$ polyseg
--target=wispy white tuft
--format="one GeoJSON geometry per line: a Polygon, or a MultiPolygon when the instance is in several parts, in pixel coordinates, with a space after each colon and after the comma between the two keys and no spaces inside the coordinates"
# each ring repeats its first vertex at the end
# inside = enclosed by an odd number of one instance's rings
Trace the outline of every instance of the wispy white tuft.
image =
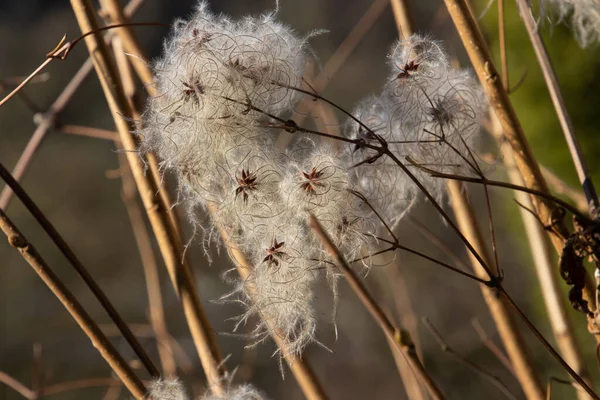
{"type": "Polygon", "coordinates": [[[543,11],[547,8],[545,4],[546,2],[555,10],[559,20],[563,21],[568,20],[571,25],[575,35],[582,47],[592,44],[600,42],[600,3],[596,0],[547,0],[542,2],[543,11]]]}
{"type": "Polygon", "coordinates": [[[201,397],[201,400],[268,400],[268,398],[261,393],[256,389],[250,385],[243,385],[228,389],[224,395],[220,396],[215,395],[211,394],[207,394],[201,397]]]}
{"type": "MultiPolygon", "coordinates": [[[[486,109],[483,93],[470,72],[451,68],[440,43],[415,35],[394,45],[390,54],[391,75],[380,96],[367,98],[359,105],[354,114],[364,125],[351,120],[347,132],[348,137],[360,138],[373,145],[379,144],[377,136],[385,140],[395,157],[402,162],[435,199],[440,200],[445,190],[445,182],[410,164],[409,159],[417,165],[440,172],[450,173],[473,174],[476,162],[471,151],[476,148],[480,124],[486,109]]],[[[397,223],[415,202],[420,194],[418,187],[394,161],[385,155],[373,161],[376,152],[364,148],[352,153],[356,176],[364,192],[375,204],[385,218],[393,224],[397,223]]]]}
{"type": "Polygon", "coordinates": [[[149,400],[188,400],[188,397],[186,393],[182,383],[177,379],[172,380],[160,378],[151,382],[149,389],[149,400]]]}

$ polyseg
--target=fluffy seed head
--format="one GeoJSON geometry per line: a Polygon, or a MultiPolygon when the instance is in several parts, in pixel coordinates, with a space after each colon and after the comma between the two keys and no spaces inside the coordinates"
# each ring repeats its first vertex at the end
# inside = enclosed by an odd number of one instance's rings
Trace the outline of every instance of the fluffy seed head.
{"type": "MultiPolygon", "coordinates": [[[[563,20],[570,19],[570,23],[577,39],[581,45],[583,47],[600,42],[600,3],[595,0],[546,0],[541,3],[548,3],[556,10],[559,20],[563,20]]],[[[546,8],[543,4],[542,11],[546,8]]]]}
{"type": "Polygon", "coordinates": [[[209,393],[203,396],[202,396],[201,400],[267,400],[267,397],[266,397],[256,389],[250,385],[246,384],[228,389],[224,395],[220,396],[214,395],[209,393]]]}
{"type": "Polygon", "coordinates": [[[149,388],[149,399],[154,400],[187,400],[188,398],[182,383],[178,379],[172,380],[159,378],[159,379],[152,381],[152,382],[149,388]]]}

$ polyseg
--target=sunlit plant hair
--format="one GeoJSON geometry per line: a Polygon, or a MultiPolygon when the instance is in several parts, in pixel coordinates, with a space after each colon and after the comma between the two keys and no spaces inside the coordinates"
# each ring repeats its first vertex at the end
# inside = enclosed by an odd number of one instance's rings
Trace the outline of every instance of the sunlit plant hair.
{"type": "Polygon", "coordinates": [[[268,398],[255,388],[250,385],[247,384],[229,388],[223,395],[207,394],[201,397],[200,400],[268,400],[268,398]]]}
{"type": "MultiPolygon", "coordinates": [[[[374,215],[373,209],[381,208],[383,217],[395,223],[417,198],[417,188],[397,166],[383,156],[374,163],[362,163],[362,157],[368,157],[368,150],[339,150],[306,137],[296,141],[293,147],[284,153],[275,150],[270,125],[281,122],[292,110],[298,96],[304,65],[310,52],[305,38],[298,37],[287,27],[276,22],[273,14],[233,21],[210,13],[205,3],[201,3],[190,21],[178,21],[165,47],[164,56],[155,65],[157,95],[150,99],[140,132],[144,138],[142,149],[155,151],[162,158],[162,168],[175,171],[179,180],[180,201],[186,203],[192,224],[200,225],[195,209],[212,204],[213,225],[205,228],[209,240],[217,227],[227,234],[229,249],[241,250],[252,265],[247,277],[231,279],[234,289],[224,299],[242,303],[245,308],[235,329],[255,314],[261,318],[249,336],[258,344],[272,334],[278,335],[284,344],[282,354],[300,355],[308,344],[316,341],[316,318],[313,304],[315,280],[323,270],[337,300],[336,271],[328,254],[305,223],[310,213],[316,216],[348,260],[360,259],[365,267],[370,267],[369,254],[376,252],[376,233],[381,222],[374,215]]],[[[409,154],[416,163],[446,171],[457,171],[463,163],[460,157],[472,144],[480,119],[479,93],[469,74],[451,69],[440,45],[428,39],[415,36],[394,46],[390,56],[392,75],[381,95],[364,101],[355,115],[367,125],[349,124],[349,136],[371,142],[378,134],[402,161],[409,154]]],[[[436,197],[441,197],[443,182],[415,169],[416,174],[436,197]]]]}
{"type": "MultiPolygon", "coordinates": [[[[419,181],[436,199],[441,200],[445,190],[445,180],[432,177],[417,166],[428,168],[439,172],[456,173],[471,175],[477,173],[476,150],[480,125],[486,110],[484,94],[470,72],[452,68],[445,53],[439,43],[418,35],[414,35],[393,45],[389,56],[391,71],[388,82],[378,96],[371,96],[360,103],[354,114],[365,126],[352,120],[348,125],[347,135],[352,138],[360,138],[370,143],[378,143],[377,137],[385,141],[394,155],[407,166],[419,181]]],[[[364,162],[374,155],[372,150],[352,151],[355,164],[355,174],[366,196],[370,198],[392,224],[396,224],[415,203],[419,195],[419,190],[413,181],[388,157],[381,157],[373,162],[364,162]]]]}
{"type": "Polygon", "coordinates": [[[583,47],[600,42],[600,3],[595,0],[546,0],[542,2],[542,12],[551,15],[555,12],[560,21],[568,20],[578,41],[583,47]],[[550,8],[550,10],[545,9],[550,8]]]}
{"type": "Polygon", "coordinates": [[[177,379],[164,379],[160,378],[152,381],[149,387],[149,395],[148,400],[188,400],[188,397],[184,387],[181,381],[177,379]]]}

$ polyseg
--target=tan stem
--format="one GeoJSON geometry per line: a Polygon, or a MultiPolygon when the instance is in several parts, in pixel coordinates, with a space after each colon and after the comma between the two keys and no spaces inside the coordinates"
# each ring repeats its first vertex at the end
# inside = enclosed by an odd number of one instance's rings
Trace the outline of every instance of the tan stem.
{"type": "Polygon", "coordinates": [[[341,271],[352,289],[384,333],[389,342],[393,344],[402,354],[414,373],[427,389],[432,398],[439,400],[446,398],[433,379],[425,369],[418,357],[413,344],[408,333],[395,326],[371,295],[358,277],[350,267],[339,250],[333,243],[317,219],[312,214],[309,218],[309,224],[321,242],[323,246],[333,259],[336,265],[341,271]]]}
{"type": "MultiPolygon", "coordinates": [[[[517,377],[528,399],[543,400],[545,396],[545,391],[535,368],[528,349],[506,302],[498,294],[496,290],[484,285],[480,285],[483,296],[493,318],[517,377]]],[[[489,266],[492,261],[489,255],[478,226],[474,212],[463,190],[463,184],[456,181],[448,181],[448,187],[452,201],[452,207],[461,231],[489,266]]],[[[482,278],[487,278],[488,274],[473,256],[469,254],[472,268],[476,275],[482,278]]]]}
{"type": "MultiPolygon", "coordinates": [[[[145,225],[143,213],[138,204],[136,193],[137,192],[135,182],[126,161],[125,156],[120,155],[122,187],[122,197],[128,214],[143,266],[146,283],[151,324],[156,334],[158,352],[164,374],[168,377],[172,378],[176,377],[176,364],[166,323],[158,269],[152,246],[151,240],[145,225]]],[[[118,69],[122,78],[125,92],[130,101],[130,107],[134,108],[133,99],[136,94],[137,90],[130,66],[125,53],[120,35],[115,40],[113,46],[118,69]]],[[[116,141],[117,148],[121,148],[120,141],[116,141]]]]}
{"type": "MultiPolygon", "coordinates": [[[[464,46],[492,107],[502,127],[504,134],[514,151],[515,162],[522,176],[526,187],[549,194],[549,190],[523,131],[514,109],[493,62],[484,39],[475,19],[470,11],[466,0],[444,0],[453,21],[458,31],[464,46]]],[[[557,214],[555,204],[544,198],[531,196],[533,204],[541,220],[545,223],[550,223],[557,214]]],[[[567,229],[562,220],[557,220],[554,225],[558,234],[549,234],[555,249],[560,253],[569,234],[567,229]]],[[[595,310],[595,287],[588,276],[584,292],[584,296],[588,303],[591,310],[595,310]]]]}
{"type": "MultiPolygon", "coordinates": [[[[118,131],[139,191],[148,215],[175,290],[179,297],[200,359],[212,392],[217,395],[225,393],[222,384],[225,371],[214,333],[201,304],[188,263],[181,260],[183,251],[178,235],[172,228],[172,223],[161,199],[154,198],[158,188],[153,176],[145,174],[144,163],[137,153],[137,143],[131,132],[136,128],[131,123],[133,115],[116,69],[105,44],[97,33],[84,37],[118,131]]],[[[99,27],[90,0],[70,0],[82,33],[94,31],[99,27]]]]}
{"type": "MultiPolygon", "coordinates": [[[[566,362],[584,379],[589,383],[589,375],[580,350],[575,340],[575,336],[571,322],[568,318],[563,296],[559,288],[558,276],[555,270],[555,265],[545,231],[537,219],[526,210],[519,207],[520,212],[530,246],[531,252],[551,327],[558,346],[566,362]]],[[[517,185],[523,185],[523,180],[515,165],[512,148],[507,144],[499,140],[502,156],[510,181],[517,185]]],[[[514,196],[521,204],[529,209],[532,209],[531,198],[525,192],[515,191],[514,196]]],[[[495,133],[498,139],[502,138],[501,128],[494,117],[495,133]]],[[[578,397],[582,400],[591,398],[583,391],[577,391],[578,397]]]]}
{"type": "MultiPolygon", "coordinates": [[[[151,96],[156,96],[156,88],[152,85],[153,79],[153,75],[151,70],[145,60],[141,45],[133,30],[129,27],[118,28],[117,33],[121,39],[127,53],[134,56],[129,58],[136,72],[142,81],[145,88],[151,96]]],[[[156,156],[152,153],[146,153],[148,167],[154,179],[160,189],[159,193],[162,202],[165,208],[168,212],[171,229],[181,242],[181,234],[180,224],[175,210],[172,206],[172,200],[170,197],[170,192],[160,173],[156,156]]],[[[129,22],[126,14],[118,0],[101,0],[100,2],[103,8],[108,14],[111,20],[115,24],[125,24],[129,22]]]]}
{"type": "Polygon", "coordinates": [[[580,182],[581,183],[588,198],[589,204],[589,214],[594,218],[598,217],[599,206],[597,195],[589,174],[589,170],[584,158],[580,143],[577,138],[562,94],[556,74],[542,38],[538,30],[538,24],[535,20],[532,10],[526,0],[516,0],[517,5],[540,66],[565,138],[580,182]]]}
{"type": "Polygon", "coordinates": [[[74,296],[48,266],[36,249],[27,240],[1,209],[0,211],[0,228],[7,237],[10,245],[20,252],[23,257],[33,268],[71,315],[91,341],[94,346],[108,363],[136,399],[141,399],[145,396],[146,390],[143,384],[137,377],[131,368],[118,352],[74,296]]]}

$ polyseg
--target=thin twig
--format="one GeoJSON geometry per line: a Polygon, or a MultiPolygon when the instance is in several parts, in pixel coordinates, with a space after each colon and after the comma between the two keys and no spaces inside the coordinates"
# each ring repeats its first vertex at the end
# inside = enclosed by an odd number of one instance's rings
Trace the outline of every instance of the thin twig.
{"type": "MultiPolygon", "coordinates": [[[[501,337],[515,371],[517,377],[528,399],[535,399],[542,400],[545,395],[541,380],[534,365],[524,339],[507,305],[498,295],[498,290],[480,285],[482,294],[501,337]]],[[[448,187],[452,197],[452,206],[459,225],[467,238],[482,256],[489,260],[481,232],[477,224],[475,215],[464,194],[462,184],[455,181],[448,181],[448,187]]],[[[474,271],[478,276],[485,276],[486,272],[481,268],[479,263],[471,257],[471,264],[474,271]]]]}
{"type": "Polygon", "coordinates": [[[513,367],[510,361],[506,355],[502,351],[487,335],[480,323],[477,319],[473,318],[471,322],[474,328],[478,334],[482,342],[488,349],[503,365],[516,379],[516,375],[513,367]]]}
{"type": "Polygon", "coordinates": [[[0,370],[0,383],[4,384],[27,399],[30,400],[36,400],[36,393],[15,378],[0,370]]]}
{"type": "MultiPolygon", "coordinates": [[[[388,6],[390,0],[374,0],[359,20],[354,24],[352,29],[336,49],[326,63],[321,71],[315,79],[311,87],[312,91],[316,93],[322,92],[345,63],[348,58],[363,38],[366,35],[388,6]]],[[[296,120],[298,124],[302,124],[303,120],[310,114],[315,104],[310,99],[306,99],[300,103],[291,117],[292,119],[296,120]]],[[[291,136],[282,132],[277,139],[275,146],[280,149],[286,148],[289,144],[291,140],[291,136]]]]}
{"type": "Polygon", "coordinates": [[[145,351],[125,323],[104,292],[96,282],[66,242],[35,203],[10,174],[8,170],[0,162],[0,176],[7,184],[17,196],[55,244],[66,258],[102,306],[111,319],[119,328],[123,336],[132,348],[151,376],[158,377],[159,375],[158,371],[145,351]]]}
{"type": "MultiPolygon", "coordinates": [[[[32,161],[33,157],[49,130],[57,124],[59,115],[63,111],[89,74],[93,69],[93,64],[91,58],[88,58],[82,65],[77,72],[52,104],[46,112],[41,115],[38,125],[12,171],[12,175],[18,182],[22,179],[32,161]]],[[[6,210],[12,197],[12,192],[9,187],[5,187],[0,194],[0,209],[6,210]]],[[[139,8],[144,0],[131,0],[126,7],[125,11],[127,15],[133,15],[139,8]]],[[[114,32],[109,32],[105,38],[106,42],[110,43],[115,36],[114,32]]]]}
{"type": "Polygon", "coordinates": [[[42,346],[40,342],[36,342],[33,346],[33,357],[32,380],[32,391],[34,392],[36,399],[41,398],[44,388],[42,360],[42,346]]]}
{"type": "Polygon", "coordinates": [[[480,375],[497,387],[507,398],[516,400],[516,396],[510,392],[504,383],[496,376],[458,353],[445,342],[441,335],[429,320],[425,317],[422,319],[424,324],[428,328],[443,351],[448,353],[480,375]]]}
{"type": "Polygon", "coordinates": [[[2,210],[0,210],[0,228],[7,237],[10,245],[20,252],[23,257],[34,269],[71,315],[91,341],[93,345],[116,373],[136,399],[143,399],[146,393],[145,387],[132,370],[77,300],[48,266],[36,250],[19,231],[2,210]]]}
{"type": "Polygon", "coordinates": [[[389,341],[395,345],[398,350],[400,350],[416,375],[426,387],[433,398],[437,400],[446,398],[445,397],[435,382],[427,372],[418,358],[416,352],[407,332],[402,331],[393,324],[369,293],[361,281],[350,267],[339,250],[333,243],[317,219],[312,215],[309,216],[309,224],[316,234],[327,251],[335,261],[336,265],[344,275],[349,284],[355,293],[383,331],[389,341]]]}
{"type": "Polygon", "coordinates": [[[508,64],[507,53],[506,37],[505,20],[505,14],[504,16],[505,9],[504,4],[504,0],[497,0],[498,14],[498,24],[499,44],[500,48],[501,68],[502,83],[506,92],[509,92],[510,85],[509,84],[508,64]]]}
{"type": "Polygon", "coordinates": [[[119,136],[117,132],[98,128],[85,126],[75,125],[59,125],[58,130],[62,133],[73,135],[90,137],[91,138],[109,140],[117,142],[119,141],[119,136]]]}

